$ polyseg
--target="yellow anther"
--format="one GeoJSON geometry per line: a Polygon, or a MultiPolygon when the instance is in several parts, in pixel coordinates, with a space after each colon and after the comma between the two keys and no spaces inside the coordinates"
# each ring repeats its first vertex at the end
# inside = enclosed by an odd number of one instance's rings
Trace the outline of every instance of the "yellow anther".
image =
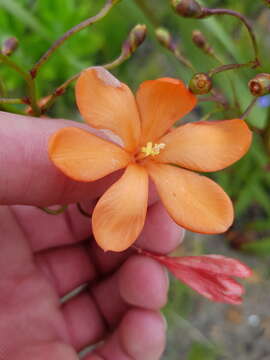
{"type": "Polygon", "coordinates": [[[162,149],[166,146],[165,145],[164,143],[156,144],[151,143],[153,142],[147,142],[146,146],[141,148],[141,152],[145,154],[145,156],[150,156],[148,155],[154,156],[159,154],[161,149],[162,149]]]}

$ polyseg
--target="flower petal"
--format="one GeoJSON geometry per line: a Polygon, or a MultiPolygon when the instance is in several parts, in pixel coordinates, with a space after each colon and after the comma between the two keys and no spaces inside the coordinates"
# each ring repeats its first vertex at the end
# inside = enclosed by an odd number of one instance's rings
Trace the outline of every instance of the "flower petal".
{"type": "Polygon", "coordinates": [[[146,170],[142,167],[135,164],[130,164],[127,168],[123,176],[105,192],[98,202],[94,210],[92,218],[93,232],[96,240],[100,247],[106,250],[119,251],[124,251],[134,243],[141,231],[144,225],[147,210],[148,192],[148,176],[146,170]]]}
{"type": "Polygon", "coordinates": [[[136,95],[136,99],[138,104],[142,122],[142,138],[141,145],[145,144],[149,141],[155,141],[167,131],[174,123],[193,109],[196,104],[196,98],[186,87],[184,83],[180,80],[169,78],[159,78],[161,79],[145,81],[141,84],[136,95]]]}
{"type": "Polygon", "coordinates": [[[188,266],[173,266],[168,264],[167,267],[177,278],[205,297],[213,301],[229,303],[234,304],[238,304],[242,303],[242,294],[244,293],[244,289],[242,285],[238,283],[233,279],[227,276],[219,275],[203,271],[199,271],[188,266]]]}
{"type": "MultiPolygon", "coordinates": [[[[241,262],[235,259],[219,255],[204,255],[202,256],[189,256],[179,257],[178,260],[181,264],[189,267],[195,270],[200,271],[206,271],[218,275],[229,276],[233,276],[243,278],[250,277],[252,272],[250,268],[241,262]]],[[[175,262],[177,258],[172,258],[175,262]]]]}
{"type": "Polygon", "coordinates": [[[120,82],[104,68],[100,67],[91,67],[82,72],[76,84],[76,100],[81,114],[87,123],[96,128],[101,129],[106,129],[110,130],[121,137],[125,144],[125,148],[129,151],[135,150],[138,144],[140,133],[140,120],[134,96],[129,88],[124,84],[120,82]]]}
{"type": "Polygon", "coordinates": [[[238,160],[247,152],[252,140],[252,134],[245,122],[240,119],[229,120],[210,122],[202,121],[183,125],[164,136],[160,141],[166,145],[164,149],[155,158],[155,160],[166,163],[171,163],[176,164],[188,169],[207,172],[220,170],[230,165],[238,160]]]}
{"type": "Polygon", "coordinates": [[[220,186],[207,177],[199,175],[190,171],[169,165],[154,163],[150,161],[144,165],[147,166],[148,171],[156,186],[162,201],[168,212],[175,222],[183,227],[195,232],[204,233],[220,233],[225,232],[232,223],[233,219],[233,207],[230,199],[220,186]]]}
{"type": "Polygon", "coordinates": [[[131,155],[118,146],[81,129],[73,127],[67,127],[58,131],[50,138],[49,145],[49,155],[54,164],[66,175],[71,178],[78,181],[94,181],[102,177],[126,166],[131,160],[131,155]]]}
{"type": "Polygon", "coordinates": [[[251,275],[251,270],[245,265],[237,260],[217,255],[189,256],[175,257],[160,255],[141,249],[137,249],[138,252],[143,255],[154,259],[162,264],[180,280],[197,292],[211,300],[221,302],[235,304],[239,304],[243,301],[241,295],[245,292],[243,286],[236,282],[231,276],[247,277],[251,275]]]}

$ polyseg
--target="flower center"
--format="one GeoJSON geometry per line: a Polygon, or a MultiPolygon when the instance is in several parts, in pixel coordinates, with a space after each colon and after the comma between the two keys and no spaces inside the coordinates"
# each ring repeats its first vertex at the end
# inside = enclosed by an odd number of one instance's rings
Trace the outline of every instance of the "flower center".
{"type": "Polygon", "coordinates": [[[163,143],[158,144],[154,144],[151,142],[147,142],[146,146],[141,148],[141,152],[143,153],[145,157],[150,156],[155,156],[159,154],[161,149],[165,148],[165,144],[163,143]]]}

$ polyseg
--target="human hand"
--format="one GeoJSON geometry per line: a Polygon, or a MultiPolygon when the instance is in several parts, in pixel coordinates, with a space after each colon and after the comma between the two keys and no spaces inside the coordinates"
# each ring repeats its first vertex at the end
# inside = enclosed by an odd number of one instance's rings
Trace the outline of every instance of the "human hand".
{"type": "MultiPolygon", "coordinates": [[[[1,171],[0,176],[0,227],[1,231],[0,246],[0,360],[78,360],[77,352],[88,345],[94,345],[102,341],[84,360],[158,360],[163,352],[165,341],[165,323],[158,310],[166,303],[168,284],[167,275],[162,267],[151,259],[136,255],[130,250],[123,253],[105,253],[98,247],[92,238],[89,242],[90,231],[90,221],[79,213],[75,205],[70,205],[65,213],[55,216],[49,215],[36,208],[57,204],[72,203],[83,201],[93,206],[95,201],[114,180],[118,175],[114,174],[93,183],[78,183],[67,178],[50,163],[47,153],[47,145],[49,136],[61,127],[75,124],[65,120],[39,119],[0,112],[0,141],[1,145],[0,160],[1,171]],[[80,293],[61,304],[60,299],[74,289],[84,284],[89,284],[80,293]]],[[[153,193],[145,226],[137,242],[138,246],[155,252],[166,253],[174,249],[182,238],[183,233],[168,216],[153,193]]],[[[85,127],[76,123],[75,126],[85,127]]]]}

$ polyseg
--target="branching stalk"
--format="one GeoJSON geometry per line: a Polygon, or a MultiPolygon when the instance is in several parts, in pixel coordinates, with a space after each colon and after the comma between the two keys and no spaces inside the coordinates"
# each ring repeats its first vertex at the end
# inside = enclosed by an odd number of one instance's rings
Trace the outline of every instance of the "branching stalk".
{"type": "Polygon", "coordinates": [[[30,72],[32,78],[35,78],[42,65],[44,65],[55,51],[68,39],[75,34],[89,26],[92,25],[100,20],[106,16],[111,9],[116,3],[116,2],[111,0],[107,0],[107,1],[104,6],[97,15],[94,16],[87,19],[69,30],[57,40],[54,43],[47,51],[38,61],[32,68],[30,72]]]}
{"type": "Polygon", "coordinates": [[[25,71],[16,63],[10,58],[0,53],[0,60],[8,66],[14,70],[22,76],[26,82],[28,87],[28,93],[29,103],[31,106],[35,115],[38,116],[40,115],[40,109],[37,103],[36,96],[36,87],[34,79],[31,77],[30,73],[29,73],[25,71]]]}
{"type": "Polygon", "coordinates": [[[235,17],[241,21],[244,25],[248,31],[251,39],[254,51],[254,62],[255,66],[254,67],[260,66],[259,55],[259,51],[258,46],[254,32],[252,28],[252,26],[247,18],[242,14],[236,11],[229,9],[225,9],[219,8],[215,9],[203,8],[203,15],[200,17],[202,18],[213,15],[229,15],[235,17]]]}

